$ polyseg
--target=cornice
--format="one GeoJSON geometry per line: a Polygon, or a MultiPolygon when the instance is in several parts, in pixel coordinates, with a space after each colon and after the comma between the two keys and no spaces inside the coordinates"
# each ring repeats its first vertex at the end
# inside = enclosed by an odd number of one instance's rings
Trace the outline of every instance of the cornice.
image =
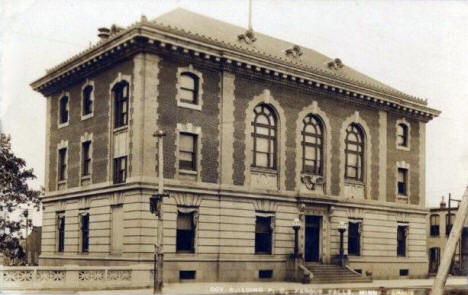
{"type": "Polygon", "coordinates": [[[346,80],[338,76],[333,76],[326,72],[302,66],[297,63],[287,63],[286,59],[266,58],[254,50],[246,52],[225,43],[217,44],[215,40],[200,36],[193,37],[186,32],[178,32],[173,28],[165,28],[166,31],[161,30],[161,25],[146,21],[142,21],[132,25],[118,34],[111,36],[109,40],[102,41],[49,70],[45,76],[31,83],[33,89],[47,95],[55,86],[83,77],[89,71],[95,71],[104,66],[110,66],[112,60],[126,56],[142,51],[186,55],[187,57],[217,64],[225,68],[245,71],[288,82],[299,86],[316,89],[325,90],[360,102],[398,111],[426,122],[439,115],[440,111],[427,107],[427,101],[408,96],[397,91],[393,93],[356,81],[346,80]]]}

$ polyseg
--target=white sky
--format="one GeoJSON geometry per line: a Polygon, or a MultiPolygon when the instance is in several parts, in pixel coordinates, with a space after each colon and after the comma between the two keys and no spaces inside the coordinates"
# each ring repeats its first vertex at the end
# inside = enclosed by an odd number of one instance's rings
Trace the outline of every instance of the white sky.
{"type": "MultiPolygon", "coordinates": [[[[254,30],[312,48],[333,58],[338,57],[346,64],[372,77],[409,94],[428,99],[431,107],[441,110],[443,115],[428,123],[427,130],[427,204],[437,206],[441,196],[450,193],[460,198],[468,182],[468,100],[468,2],[443,1],[303,1],[253,0],[253,22],[254,30]]],[[[39,178],[33,183],[38,187],[44,183],[45,134],[45,99],[29,87],[29,83],[43,75],[47,69],[61,62],[84,49],[92,42],[97,42],[97,28],[115,23],[126,26],[138,20],[143,13],[151,19],[178,6],[238,25],[247,26],[248,1],[178,1],[104,0],[58,1],[4,0],[2,4],[0,25],[1,31],[0,110],[1,128],[12,135],[12,145],[15,153],[26,159],[39,178]]]]}

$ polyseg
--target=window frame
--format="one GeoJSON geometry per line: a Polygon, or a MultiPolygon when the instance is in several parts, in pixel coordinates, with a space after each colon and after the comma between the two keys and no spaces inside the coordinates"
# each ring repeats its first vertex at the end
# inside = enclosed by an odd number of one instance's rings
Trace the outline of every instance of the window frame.
{"type": "Polygon", "coordinates": [[[70,96],[68,92],[61,94],[58,100],[58,116],[57,120],[58,124],[58,128],[61,128],[69,125],[70,119],[70,96]],[[64,99],[66,99],[66,103],[62,103],[64,99]],[[66,120],[64,120],[65,115],[66,116],[66,120]]]}
{"type": "Polygon", "coordinates": [[[125,183],[128,176],[128,156],[127,155],[114,158],[113,165],[113,184],[118,184],[125,183]],[[125,167],[122,171],[121,167],[121,161],[124,161],[124,165],[125,167]],[[116,169],[117,166],[119,166],[119,170],[116,169]]]}
{"type": "Polygon", "coordinates": [[[56,218],[57,224],[56,228],[57,232],[56,251],[56,252],[61,253],[63,253],[65,249],[65,244],[66,224],[65,211],[58,211],[60,212],[56,212],[56,218]]]}
{"type": "Polygon", "coordinates": [[[324,129],[322,120],[317,116],[312,114],[308,114],[303,120],[303,127],[301,133],[302,159],[302,174],[309,174],[323,176],[324,152],[324,129]],[[306,151],[307,147],[313,149],[315,156],[314,160],[306,158],[306,151]],[[314,166],[312,170],[307,169],[306,161],[314,161],[314,166]],[[311,125],[317,133],[310,133],[306,131],[307,126],[311,125]],[[306,140],[306,137],[310,137],[315,138],[315,143],[311,143],[306,140]],[[315,124],[311,121],[314,120],[315,124]],[[317,143],[318,140],[321,143],[317,143]],[[317,160],[318,157],[321,160],[317,160]]]}
{"type": "Polygon", "coordinates": [[[265,216],[255,215],[255,232],[254,255],[273,255],[273,236],[274,230],[273,228],[274,216],[265,216]],[[265,232],[257,232],[259,226],[256,225],[262,220],[266,220],[270,221],[265,224],[268,230],[265,232]],[[266,246],[262,246],[264,242],[268,242],[266,246]]]}
{"type": "Polygon", "coordinates": [[[440,215],[438,214],[431,214],[429,218],[430,230],[430,236],[432,237],[436,237],[440,236],[440,215]],[[435,218],[436,222],[433,222],[433,218],[433,217],[437,217],[435,218]]]}
{"type": "Polygon", "coordinates": [[[202,110],[203,102],[203,76],[201,72],[197,70],[190,64],[186,67],[179,67],[177,71],[177,81],[176,86],[177,90],[176,97],[177,106],[180,107],[200,111],[202,110]],[[183,99],[182,98],[182,94],[185,90],[190,91],[193,89],[184,89],[182,86],[182,76],[189,76],[194,79],[194,87],[193,92],[195,97],[196,103],[183,99]]]}
{"type": "Polygon", "coordinates": [[[68,175],[67,171],[68,169],[68,147],[62,147],[58,149],[58,166],[57,177],[58,183],[62,183],[67,181],[68,175]]]}
{"type": "Polygon", "coordinates": [[[191,93],[193,99],[191,100],[183,99],[185,98],[180,97],[180,102],[186,104],[198,105],[199,101],[199,77],[195,74],[189,71],[185,71],[180,74],[179,78],[182,82],[183,78],[183,77],[187,77],[191,79],[193,81],[193,85],[194,85],[193,89],[188,88],[181,85],[180,86],[180,90],[187,91],[191,93]]]}
{"type": "Polygon", "coordinates": [[[178,170],[182,172],[197,172],[198,170],[198,147],[199,143],[198,142],[199,138],[198,134],[190,132],[184,131],[180,131],[179,133],[178,156],[178,170]],[[182,136],[184,136],[192,138],[193,142],[193,147],[192,151],[184,150],[182,150],[181,139],[182,136]],[[192,161],[191,162],[192,164],[190,169],[186,166],[182,165],[182,162],[186,162],[188,161],[183,161],[181,155],[184,154],[191,154],[192,161]]]}
{"type": "Polygon", "coordinates": [[[365,168],[365,151],[365,134],[363,128],[359,124],[355,123],[351,123],[345,130],[345,151],[344,149],[345,157],[345,174],[344,176],[346,181],[354,181],[362,183],[364,182],[365,168]],[[349,163],[349,158],[350,154],[356,155],[357,166],[351,165],[349,163]],[[356,170],[356,176],[350,176],[348,169],[352,168],[356,170]],[[356,135],[357,141],[349,140],[349,136],[352,134],[356,135]],[[350,145],[356,146],[356,150],[350,149],[350,145]]]}
{"type": "Polygon", "coordinates": [[[184,212],[178,211],[176,219],[176,253],[179,254],[183,253],[190,254],[194,254],[196,247],[196,224],[195,220],[197,212],[194,210],[190,212],[184,212]],[[187,230],[188,229],[179,229],[178,225],[178,221],[182,216],[186,216],[186,218],[190,219],[191,223],[191,229],[187,230]],[[188,246],[182,242],[189,240],[188,246]],[[190,237],[183,237],[184,234],[190,237]]]}
{"type": "Polygon", "coordinates": [[[362,250],[361,241],[362,243],[362,221],[358,220],[354,221],[348,221],[348,255],[351,256],[361,256],[362,250]],[[351,253],[350,248],[351,239],[356,239],[357,241],[356,246],[357,244],[357,251],[351,253]],[[357,227],[357,236],[352,238],[351,234],[351,225],[356,225],[357,227]]]}
{"type": "Polygon", "coordinates": [[[79,215],[80,237],[80,253],[89,253],[89,235],[90,231],[89,227],[90,223],[90,216],[89,212],[85,211],[86,212],[81,212],[79,215]],[[87,221],[87,228],[84,228],[84,222],[85,218],[87,221]]]}
{"type": "Polygon", "coordinates": [[[116,129],[127,127],[129,122],[129,114],[130,92],[130,84],[125,80],[121,80],[113,86],[111,91],[112,95],[113,103],[113,117],[114,121],[113,124],[113,128],[116,129]]]}
{"type": "Polygon", "coordinates": [[[83,85],[81,93],[81,120],[85,120],[89,118],[93,117],[94,113],[95,106],[94,101],[95,101],[94,96],[94,90],[95,92],[94,84],[92,81],[88,81],[83,85]],[[88,89],[91,89],[88,95],[88,89]]]}
{"type": "Polygon", "coordinates": [[[265,103],[260,103],[253,109],[254,117],[251,123],[253,130],[251,134],[252,139],[253,143],[252,152],[253,154],[251,168],[264,169],[275,171],[277,171],[278,167],[278,134],[279,130],[278,125],[278,120],[276,112],[273,107],[265,103]],[[263,139],[268,141],[268,145],[267,152],[261,151],[258,150],[258,139],[263,139]],[[257,162],[258,154],[266,154],[267,158],[267,166],[259,166],[257,162]],[[264,116],[268,119],[268,124],[258,123],[258,119],[260,116],[264,116]],[[258,132],[258,128],[262,128],[266,130],[268,134],[262,134],[258,132]],[[265,110],[270,111],[266,114],[265,110]]]}
{"type": "Polygon", "coordinates": [[[87,140],[82,142],[81,143],[82,147],[82,151],[81,172],[81,178],[91,177],[91,167],[92,163],[91,148],[92,142],[91,140],[87,140]]]}
{"type": "Polygon", "coordinates": [[[395,121],[395,145],[397,150],[408,151],[410,151],[411,141],[411,126],[409,122],[404,118],[402,118],[395,121]],[[404,134],[403,135],[399,134],[399,129],[401,126],[404,134]],[[404,145],[399,142],[402,137],[405,144],[404,145]]]}
{"type": "Polygon", "coordinates": [[[397,257],[407,257],[408,251],[408,239],[409,225],[407,224],[398,224],[397,227],[397,257]],[[403,230],[403,238],[400,242],[399,236],[400,228],[404,229],[403,230]]]}
{"type": "Polygon", "coordinates": [[[409,169],[407,168],[401,167],[397,167],[397,193],[399,196],[408,197],[409,193],[408,188],[409,173],[409,169]],[[403,181],[400,181],[400,173],[402,173],[403,179],[403,181]]]}

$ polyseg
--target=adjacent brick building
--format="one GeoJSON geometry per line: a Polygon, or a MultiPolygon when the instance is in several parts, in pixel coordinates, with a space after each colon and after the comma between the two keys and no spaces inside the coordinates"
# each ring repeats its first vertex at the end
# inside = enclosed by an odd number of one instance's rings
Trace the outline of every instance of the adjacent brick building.
{"type": "Polygon", "coordinates": [[[31,86],[47,98],[47,151],[41,265],[81,264],[120,265],[151,263],[156,235],[156,221],[149,211],[148,199],[157,191],[158,165],[163,164],[165,186],[170,195],[163,205],[164,223],[165,281],[193,277],[197,280],[227,281],[266,278],[282,280],[287,277],[287,263],[294,247],[293,220],[300,218],[299,253],[305,264],[333,262],[339,251],[338,225],[345,222],[345,253],[350,267],[378,278],[405,276],[420,277],[427,275],[425,187],[425,124],[439,114],[423,100],[409,96],[355,71],[338,59],[332,59],[309,49],[177,8],[151,22],[145,18],[127,28],[100,29],[101,41],[49,71],[31,86]],[[153,134],[156,130],[164,130],[164,164],[158,160],[157,142],[153,134]]]}

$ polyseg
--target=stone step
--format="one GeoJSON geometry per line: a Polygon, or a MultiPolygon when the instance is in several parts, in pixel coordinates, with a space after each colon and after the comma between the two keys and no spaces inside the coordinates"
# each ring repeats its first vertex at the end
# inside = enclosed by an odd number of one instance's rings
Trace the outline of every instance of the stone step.
{"type": "Polygon", "coordinates": [[[372,280],[371,278],[365,277],[350,270],[346,268],[335,265],[315,264],[307,264],[305,265],[310,271],[313,275],[310,283],[323,283],[321,284],[330,283],[350,283],[367,282],[371,282],[372,280]]]}

